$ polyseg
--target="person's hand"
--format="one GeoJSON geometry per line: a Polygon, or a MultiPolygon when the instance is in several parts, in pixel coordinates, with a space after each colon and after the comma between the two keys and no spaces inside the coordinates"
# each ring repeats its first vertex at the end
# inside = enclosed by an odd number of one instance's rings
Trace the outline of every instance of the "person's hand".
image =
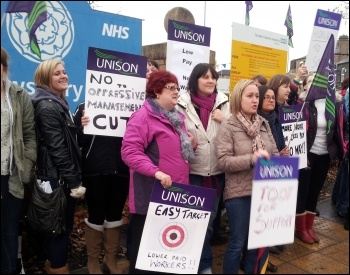
{"type": "Polygon", "coordinates": [[[221,123],[222,122],[226,120],[227,118],[227,117],[220,109],[216,109],[212,112],[212,116],[211,116],[213,120],[221,123]]]}
{"type": "Polygon", "coordinates": [[[77,199],[83,199],[86,191],[86,188],[82,186],[78,186],[80,187],[72,189],[71,190],[70,196],[77,199]]]}
{"type": "Polygon", "coordinates": [[[87,125],[89,122],[90,121],[88,116],[85,116],[85,110],[82,111],[83,116],[81,118],[81,123],[83,127],[87,125]]]}
{"type": "Polygon", "coordinates": [[[254,164],[256,163],[258,158],[266,158],[264,159],[269,160],[270,158],[270,154],[264,149],[259,148],[259,149],[255,151],[253,155],[252,160],[254,163],[254,164]]]}
{"type": "Polygon", "coordinates": [[[161,171],[157,171],[155,174],[155,178],[159,180],[164,188],[170,187],[172,184],[172,180],[170,176],[166,174],[161,171]]]}
{"type": "Polygon", "coordinates": [[[279,153],[280,153],[280,156],[290,156],[290,150],[288,146],[286,146],[286,147],[282,149],[279,153]]]}
{"type": "Polygon", "coordinates": [[[196,139],[193,134],[192,134],[189,132],[187,132],[187,134],[191,142],[192,148],[195,149],[197,148],[198,144],[196,139]]]}

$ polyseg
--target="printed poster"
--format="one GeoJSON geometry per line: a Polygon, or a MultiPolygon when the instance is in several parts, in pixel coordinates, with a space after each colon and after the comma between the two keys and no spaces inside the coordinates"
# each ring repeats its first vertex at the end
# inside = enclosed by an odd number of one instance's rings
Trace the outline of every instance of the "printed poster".
{"type": "Polygon", "coordinates": [[[176,183],[173,182],[171,187],[166,189],[156,180],[154,186],[140,245],[136,266],[137,269],[161,272],[183,274],[197,274],[204,241],[211,212],[216,194],[216,190],[212,189],[176,183]]]}
{"type": "Polygon", "coordinates": [[[249,230],[248,245],[248,249],[255,249],[259,248],[292,243],[294,242],[294,238],[295,216],[298,186],[298,165],[299,157],[271,157],[270,160],[259,158],[255,167],[252,192],[249,230]]]}
{"type": "Polygon", "coordinates": [[[114,51],[89,47],[88,54],[86,77],[85,106],[85,115],[89,116],[90,122],[87,126],[84,126],[84,133],[86,134],[123,137],[126,129],[126,125],[132,113],[141,108],[145,99],[147,57],[114,51]]]}
{"type": "Polygon", "coordinates": [[[167,56],[167,60],[166,69],[176,75],[178,79],[180,90],[179,94],[181,94],[187,91],[187,83],[190,75],[194,67],[199,63],[209,63],[210,59],[210,36],[211,30],[210,28],[173,20],[169,20],[168,27],[167,56]]]}
{"type": "Polygon", "coordinates": [[[309,72],[316,72],[326,47],[329,39],[332,33],[334,36],[335,40],[337,39],[340,27],[341,21],[341,14],[336,13],[328,11],[318,9],[317,11],[315,20],[308,51],[305,64],[309,72]]]}
{"type": "Polygon", "coordinates": [[[306,127],[306,111],[302,104],[296,104],[298,105],[280,106],[279,109],[279,119],[281,124],[285,142],[288,146],[290,150],[290,156],[297,156],[300,158],[299,163],[299,169],[307,167],[307,150],[306,127]]]}
{"type": "Polygon", "coordinates": [[[232,22],[232,42],[231,59],[230,82],[230,91],[232,91],[236,83],[241,79],[249,79],[258,74],[262,74],[269,80],[274,74],[285,74],[287,69],[288,41],[288,36],[236,23],[232,22]]]}

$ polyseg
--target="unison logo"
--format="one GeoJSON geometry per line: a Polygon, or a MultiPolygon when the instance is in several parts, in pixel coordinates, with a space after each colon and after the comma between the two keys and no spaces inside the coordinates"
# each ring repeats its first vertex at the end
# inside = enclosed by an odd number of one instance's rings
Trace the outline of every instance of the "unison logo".
{"type": "Polygon", "coordinates": [[[319,14],[317,21],[319,25],[323,25],[333,29],[337,29],[338,27],[339,22],[337,20],[330,18],[330,16],[329,15],[325,13],[320,11],[319,14]]]}
{"type": "Polygon", "coordinates": [[[96,66],[101,69],[101,68],[105,69],[118,71],[120,73],[128,75],[137,75],[138,73],[138,65],[127,62],[122,59],[110,54],[106,54],[96,49],[95,48],[95,52],[97,57],[96,62],[96,66]]]}
{"type": "Polygon", "coordinates": [[[74,24],[71,16],[64,4],[60,1],[43,1],[46,3],[47,17],[43,22],[39,23],[35,31],[35,34],[37,47],[35,51],[33,51],[33,45],[31,28],[36,24],[36,17],[32,18],[31,15],[32,10],[28,10],[27,12],[17,11],[13,9],[6,14],[7,32],[11,42],[15,49],[24,57],[33,62],[39,63],[45,60],[56,58],[58,59],[62,59],[69,53],[74,41],[74,24]]]}
{"type": "Polygon", "coordinates": [[[173,22],[174,28],[174,37],[183,39],[200,44],[203,44],[205,41],[205,35],[203,34],[197,33],[185,26],[183,26],[175,22],[173,22]]]}

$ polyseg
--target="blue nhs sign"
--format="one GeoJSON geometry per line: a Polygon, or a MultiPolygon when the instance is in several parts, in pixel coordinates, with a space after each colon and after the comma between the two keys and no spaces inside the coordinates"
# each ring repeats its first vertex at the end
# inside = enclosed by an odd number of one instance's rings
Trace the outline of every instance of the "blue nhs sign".
{"type": "Polygon", "coordinates": [[[89,46],[138,55],[142,54],[142,20],[125,16],[92,10],[87,1],[1,1],[1,45],[8,53],[10,58],[9,73],[10,80],[25,88],[31,94],[35,94],[34,74],[39,63],[48,59],[60,59],[64,61],[69,80],[69,87],[66,93],[71,112],[75,110],[78,104],[84,101],[88,51],[89,46]],[[36,4],[41,6],[41,10],[46,9],[46,15],[40,19],[40,16],[28,18],[29,14],[36,8],[36,4]]]}

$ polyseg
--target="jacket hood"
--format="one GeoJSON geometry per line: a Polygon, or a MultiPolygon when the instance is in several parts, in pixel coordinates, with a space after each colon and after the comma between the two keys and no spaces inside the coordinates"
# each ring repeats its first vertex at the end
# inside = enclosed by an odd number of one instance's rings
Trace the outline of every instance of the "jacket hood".
{"type": "Polygon", "coordinates": [[[49,90],[46,90],[41,88],[37,88],[35,94],[31,96],[32,104],[33,102],[34,108],[35,108],[38,103],[43,100],[51,100],[57,103],[68,113],[69,113],[69,110],[68,103],[53,92],[49,90]]]}

